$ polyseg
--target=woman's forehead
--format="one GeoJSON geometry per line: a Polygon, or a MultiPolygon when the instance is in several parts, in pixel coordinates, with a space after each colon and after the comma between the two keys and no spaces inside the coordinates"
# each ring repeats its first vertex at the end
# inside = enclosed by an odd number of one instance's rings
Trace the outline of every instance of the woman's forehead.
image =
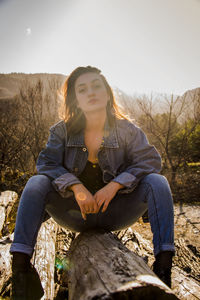
{"type": "Polygon", "coordinates": [[[101,77],[100,75],[93,72],[90,72],[83,74],[78,77],[75,83],[75,86],[78,87],[79,85],[83,85],[91,83],[98,81],[102,81],[101,77]]]}

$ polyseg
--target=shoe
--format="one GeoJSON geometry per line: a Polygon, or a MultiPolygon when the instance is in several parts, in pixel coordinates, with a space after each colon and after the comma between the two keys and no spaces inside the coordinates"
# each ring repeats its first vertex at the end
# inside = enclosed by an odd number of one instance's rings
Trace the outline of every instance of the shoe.
{"type": "Polygon", "coordinates": [[[40,278],[34,266],[30,263],[29,267],[25,270],[13,270],[11,282],[12,282],[11,299],[14,300],[37,300],[41,299],[44,294],[44,292],[43,288],[41,284],[40,278]]]}
{"type": "Polygon", "coordinates": [[[164,252],[160,252],[156,257],[156,259],[154,263],[153,264],[153,271],[170,289],[171,287],[171,276],[172,262],[173,252],[171,251],[162,251],[164,252]]]}
{"type": "Polygon", "coordinates": [[[154,261],[153,267],[153,271],[161,280],[162,281],[170,288],[171,288],[171,271],[170,267],[169,269],[161,269],[154,261]]]}

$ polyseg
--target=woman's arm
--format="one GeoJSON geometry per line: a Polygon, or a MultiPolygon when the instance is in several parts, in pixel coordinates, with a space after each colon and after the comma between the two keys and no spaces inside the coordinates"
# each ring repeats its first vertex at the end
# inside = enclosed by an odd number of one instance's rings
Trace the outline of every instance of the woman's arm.
{"type": "Polygon", "coordinates": [[[66,197],[69,192],[68,187],[74,184],[81,184],[80,180],[73,174],[68,171],[63,165],[64,153],[65,138],[66,134],[65,123],[62,121],[55,125],[50,128],[50,134],[45,148],[40,152],[36,165],[37,170],[38,174],[47,175],[52,181],[52,183],[56,190],[60,193],[62,197],[66,197]]]}
{"type": "Polygon", "coordinates": [[[127,193],[135,189],[135,188],[141,179],[148,174],[155,173],[159,173],[161,169],[161,158],[154,146],[150,145],[144,132],[138,127],[130,123],[127,127],[125,141],[126,152],[126,156],[127,162],[126,161],[127,168],[121,173],[112,180],[115,182],[117,182],[126,187],[119,192],[121,193],[127,193]]]}

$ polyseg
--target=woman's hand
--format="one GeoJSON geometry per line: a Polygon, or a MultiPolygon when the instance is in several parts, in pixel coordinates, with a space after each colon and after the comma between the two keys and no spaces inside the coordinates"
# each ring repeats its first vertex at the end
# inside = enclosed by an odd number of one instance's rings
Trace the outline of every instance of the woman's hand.
{"type": "Polygon", "coordinates": [[[93,213],[97,213],[98,211],[98,207],[93,195],[91,194],[83,184],[75,184],[70,187],[71,189],[74,193],[75,198],[80,208],[83,219],[86,220],[86,214],[93,213]]]}
{"type": "Polygon", "coordinates": [[[119,189],[123,188],[124,186],[116,182],[112,181],[109,183],[101,189],[95,193],[94,198],[98,206],[98,212],[102,204],[104,203],[102,210],[102,212],[105,212],[110,202],[114,197],[119,189]]]}

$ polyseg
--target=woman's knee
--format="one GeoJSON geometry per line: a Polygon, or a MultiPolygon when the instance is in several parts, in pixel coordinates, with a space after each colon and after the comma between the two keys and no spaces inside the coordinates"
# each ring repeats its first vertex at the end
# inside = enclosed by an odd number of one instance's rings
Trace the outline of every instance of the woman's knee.
{"type": "Polygon", "coordinates": [[[49,192],[52,188],[51,182],[49,178],[47,176],[43,175],[35,175],[31,177],[26,184],[25,189],[24,187],[24,192],[29,193],[37,192],[43,195],[44,195],[49,192]]]}
{"type": "Polygon", "coordinates": [[[144,178],[143,177],[142,183],[143,183],[147,186],[147,190],[148,192],[146,198],[150,199],[152,198],[150,195],[153,195],[153,198],[156,202],[160,202],[161,200],[162,206],[164,202],[169,203],[173,203],[173,200],[171,190],[168,182],[166,178],[162,175],[153,173],[148,175],[144,178]],[[151,197],[149,198],[148,198],[149,196],[151,197]]]}
{"type": "Polygon", "coordinates": [[[165,176],[161,175],[162,174],[153,173],[151,174],[149,174],[144,177],[141,182],[144,183],[150,184],[151,186],[155,187],[159,187],[159,186],[163,188],[163,187],[167,187],[165,188],[169,189],[169,184],[165,176]]]}

